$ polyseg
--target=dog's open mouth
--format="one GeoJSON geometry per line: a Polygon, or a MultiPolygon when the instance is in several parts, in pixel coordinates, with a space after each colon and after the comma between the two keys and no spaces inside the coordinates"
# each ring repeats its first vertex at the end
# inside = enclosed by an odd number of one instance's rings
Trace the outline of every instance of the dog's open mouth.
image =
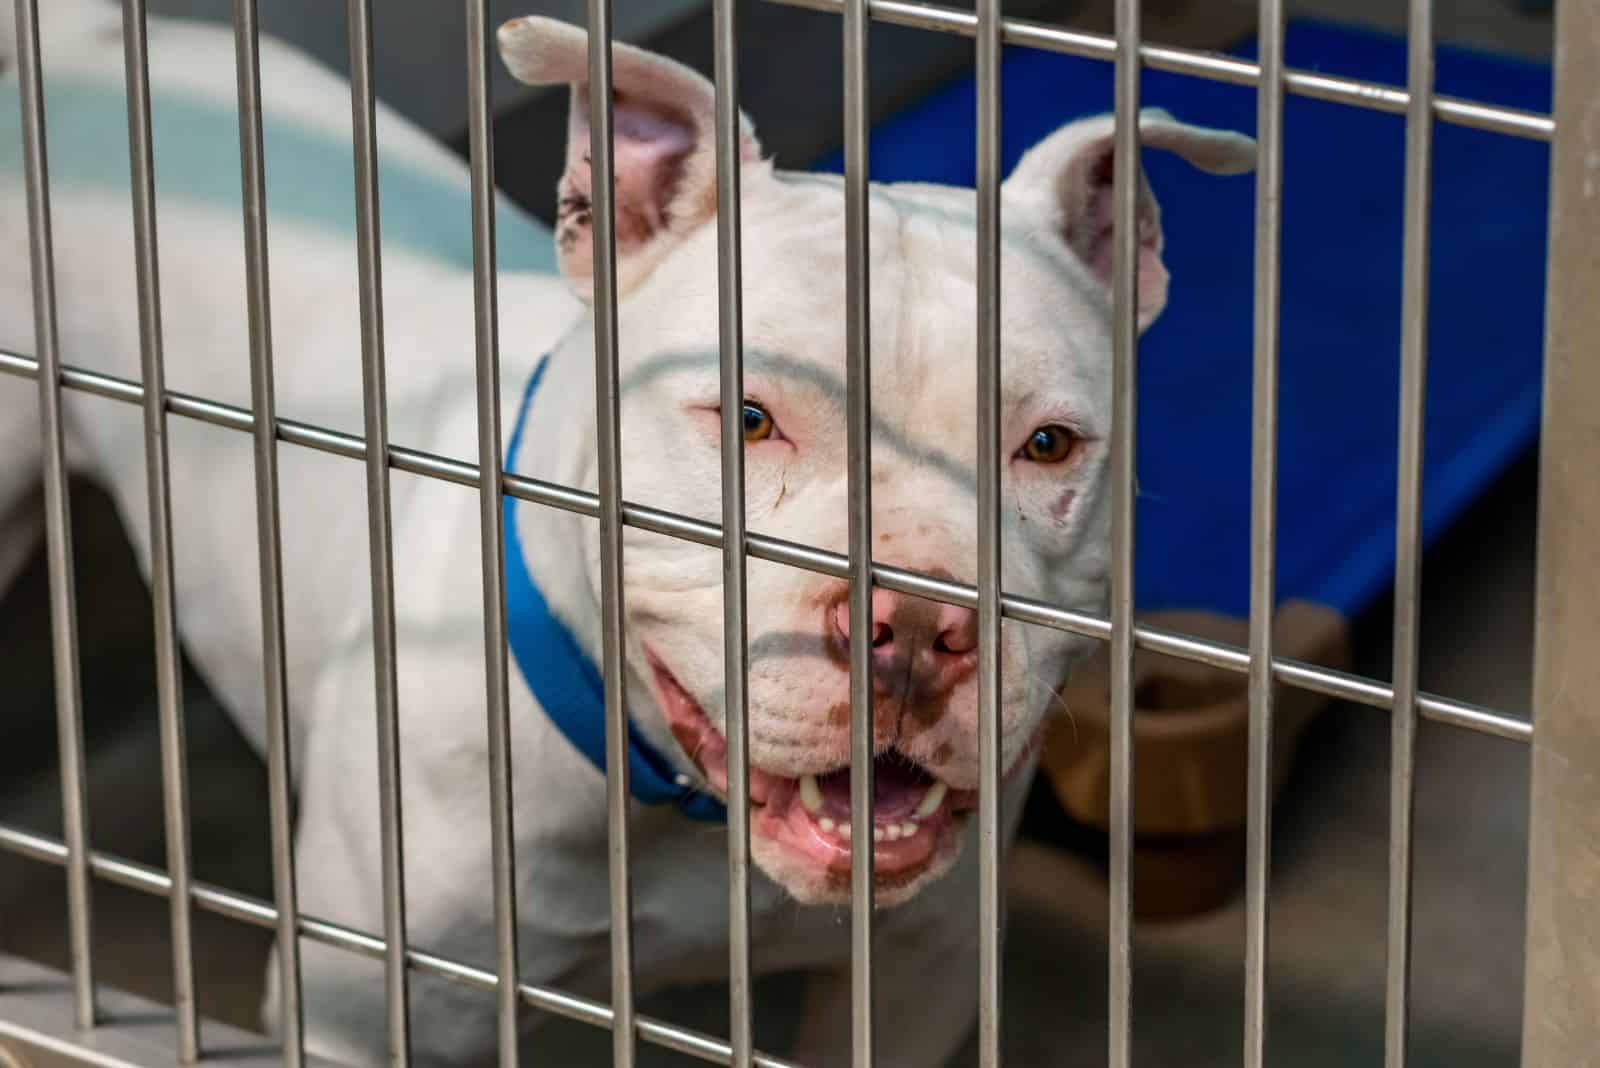
{"type": "MultiPolygon", "coordinates": [[[[977,805],[976,791],[954,789],[893,749],[874,760],[873,851],[874,882],[879,890],[905,885],[927,870],[944,850],[950,849],[967,813],[977,805]]],[[[850,809],[851,769],[847,766],[795,777],[776,774],[750,765],[751,830],[841,877],[848,874],[853,847],[850,809]]],[[[649,657],[655,686],[667,723],[677,741],[704,773],[710,787],[725,800],[727,795],[726,741],[694,699],[655,657],[649,657]]]]}

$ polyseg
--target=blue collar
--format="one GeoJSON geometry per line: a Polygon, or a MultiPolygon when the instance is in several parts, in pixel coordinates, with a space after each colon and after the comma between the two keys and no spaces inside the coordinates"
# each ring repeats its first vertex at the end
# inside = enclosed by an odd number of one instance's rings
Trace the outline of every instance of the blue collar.
{"type": "MultiPolygon", "coordinates": [[[[604,701],[602,675],[568,628],[555,617],[530,574],[519,539],[515,520],[518,498],[506,495],[503,504],[507,639],[518,668],[549,720],[592,765],[604,773],[606,761],[604,701]]],[[[646,804],[675,804],[690,818],[711,823],[725,820],[725,808],[715,797],[682,780],[665,758],[651,747],[630,719],[628,726],[629,783],[632,797],[646,804]]],[[[548,363],[549,355],[542,357],[529,379],[512,432],[505,463],[506,470],[513,469],[532,399],[548,363]]]]}

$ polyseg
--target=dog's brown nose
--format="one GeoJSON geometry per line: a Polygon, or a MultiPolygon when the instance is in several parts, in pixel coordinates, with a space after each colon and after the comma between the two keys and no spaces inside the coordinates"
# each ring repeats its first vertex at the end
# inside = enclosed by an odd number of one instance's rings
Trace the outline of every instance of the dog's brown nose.
{"type": "MultiPolygon", "coordinates": [[[[929,601],[875,588],[872,599],[872,649],[875,680],[880,690],[894,692],[908,687],[912,696],[924,699],[938,697],[949,691],[975,667],[976,615],[971,609],[929,601]]],[[[848,649],[850,630],[849,598],[844,596],[831,608],[834,632],[842,648],[848,649]]]]}

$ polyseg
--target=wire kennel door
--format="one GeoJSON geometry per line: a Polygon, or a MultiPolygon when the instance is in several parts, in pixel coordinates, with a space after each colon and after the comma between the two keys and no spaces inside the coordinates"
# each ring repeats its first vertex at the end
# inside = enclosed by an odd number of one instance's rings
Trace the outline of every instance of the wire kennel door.
{"type": "MultiPolygon", "coordinates": [[[[1259,62],[1142,43],[1137,0],[1118,0],[1115,37],[1003,18],[998,0],[978,0],[975,13],[910,0],[777,0],[843,15],[848,291],[849,553],[846,556],[748,533],[744,522],[736,34],[733,0],[715,0],[724,513],[718,525],[626,502],[619,468],[611,93],[593,93],[598,494],[506,474],[501,468],[487,0],[467,0],[479,454],[475,463],[389,443],[384,404],[370,0],[349,0],[365,433],[360,437],[274,415],[256,0],[235,0],[253,407],[167,391],[163,379],[144,0],[123,0],[141,343],[142,381],[62,365],[57,339],[37,0],[15,0],[36,335],[34,354],[0,353],[0,371],[38,381],[65,835],[60,840],[0,824],[0,847],[67,870],[71,982],[0,957],[0,1033],[87,1064],[229,1063],[254,1041],[197,1017],[190,920],[196,908],[276,931],[280,948],[283,1062],[312,1063],[303,1053],[297,948],[303,938],[384,961],[391,1064],[409,1060],[408,975],[425,971],[493,995],[502,1065],[517,1065],[517,1015],[524,1004],[611,1029],[616,1065],[632,1065],[638,1040],[685,1052],[715,1064],[781,1066],[752,1048],[744,562],[777,562],[850,581],[854,838],[870,841],[869,597],[874,586],[978,609],[982,770],[979,814],[980,1062],[999,1066],[1001,999],[998,677],[1002,617],[1083,634],[1110,643],[1113,715],[1108,1066],[1130,1068],[1131,1031],[1132,658],[1136,646],[1249,676],[1250,757],[1245,985],[1245,1065],[1265,1065],[1272,687],[1275,682],[1388,710],[1393,714],[1385,1068],[1404,1068],[1409,972],[1414,738],[1419,718],[1533,745],[1524,1061],[1531,1068],[1591,1064],[1600,1047],[1600,5],[1562,0],[1556,22],[1555,113],[1551,117],[1437,95],[1433,90],[1432,0],[1411,0],[1409,83],[1405,89],[1286,68],[1283,0],[1261,0],[1259,62]],[[1112,605],[1109,619],[1061,609],[1001,589],[998,507],[999,271],[999,56],[1001,43],[1025,45],[1112,62],[1116,81],[1115,174],[1137,176],[1139,71],[1145,67],[1256,87],[1259,111],[1249,644],[1227,645],[1133,622],[1133,466],[1137,182],[1118,181],[1114,270],[1115,418],[1112,605]],[[1285,92],[1404,115],[1407,123],[1393,685],[1274,656],[1270,618],[1273,601],[1282,108],[1285,92]],[[1526,720],[1417,689],[1421,435],[1432,127],[1438,121],[1553,142],[1534,728],[1526,720]],[[870,19],[974,38],[978,85],[978,581],[972,586],[870,562],[866,43],[870,19]],[[725,1040],[635,1013],[621,669],[622,530],[631,525],[724,552],[729,791],[731,1033],[725,1040]],[[502,494],[598,519],[602,543],[613,981],[609,1004],[519,982],[510,817],[502,494]],[[395,470],[479,488],[482,521],[496,955],[493,972],[407,947],[399,798],[389,478],[395,470]],[[280,442],[363,460],[367,469],[381,786],[384,931],[357,931],[299,913],[294,895],[285,701],[278,472],[280,442]],[[165,422],[197,419],[254,436],[275,898],[270,902],[195,881],[189,872],[189,819],[174,607],[165,422]],[[165,871],[91,850],[87,814],[61,390],[142,407],[147,449],[165,815],[165,871]],[[173,1029],[161,1036],[116,1022],[134,1002],[94,981],[92,886],[98,879],[168,898],[174,963],[173,1029]]],[[[853,1063],[861,1068],[885,1042],[874,1030],[870,850],[852,869],[853,1063]]],[[[608,0],[590,0],[590,80],[610,85],[608,0]]]]}

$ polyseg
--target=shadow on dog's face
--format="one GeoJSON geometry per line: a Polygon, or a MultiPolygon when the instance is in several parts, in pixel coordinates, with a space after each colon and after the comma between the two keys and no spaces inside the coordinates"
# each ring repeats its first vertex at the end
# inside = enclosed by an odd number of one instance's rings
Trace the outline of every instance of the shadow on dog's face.
{"type": "MultiPolygon", "coordinates": [[[[1004,588],[1087,612],[1104,606],[1109,518],[1112,122],[1100,116],[1063,127],[1022,159],[1002,189],[1001,553],[1004,588]]],[[[721,522],[717,272],[712,87],[697,75],[662,58],[618,45],[613,52],[623,477],[628,499],[721,522]]],[[[869,204],[872,435],[872,547],[875,562],[973,583],[977,572],[976,231],[971,190],[875,185],[869,204]]],[[[839,552],[847,551],[845,199],[838,179],[773,171],[745,123],[741,194],[747,523],[751,531],[839,552]]],[[[747,564],[752,855],[767,874],[803,902],[847,901],[851,860],[848,583],[754,559],[747,564]]],[[[879,904],[903,902],[954,864],[979,782],[976,620],[973,611],[876,589],[873,597],[874,875],[879,904]]],[[[721,555],[703,547],[631,529],[626,540],[625,593],[630,665],[645,679],[659,719],[717,793],[726,794],[721,555]]],[[[586,38],[580,29],[527,18],[501,28],[501,55],[523,81],[574,85],[571,133],[556,236],[563,270],[580,295],[591,291],[592,252],[586,38]]],[[[1022,768],[1084,638],[1005,621],[1000,648],[1001,771],[1022,768]]],[[[1242,135],[1195,128],[1152,110],[1140,120],[1144,144],[1176,151],[1206,171],[1235,174],[1254,166],[1254,144],[1242,135]]],[[[1158,208],[1147,186],[1140,193],[1139,327],[1148,326],[1166,301],[1158,208]]],[[[566,344],[589,351],[593,333],[579,330],[566,344]]]]}

